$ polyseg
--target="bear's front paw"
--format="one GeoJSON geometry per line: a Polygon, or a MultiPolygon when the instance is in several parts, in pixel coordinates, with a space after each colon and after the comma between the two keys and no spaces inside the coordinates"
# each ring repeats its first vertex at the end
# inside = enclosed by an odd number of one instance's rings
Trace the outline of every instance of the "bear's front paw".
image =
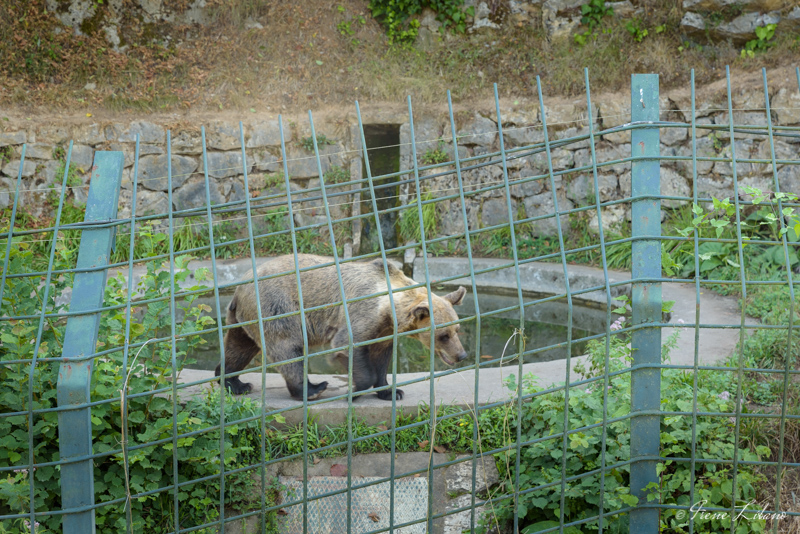
{"type": "MultiPolygon", "coordinates": [[[[392,392],[391,388],[386,390],[383,390],[377,393],[378,398],[382,400],[388,400],[388,401],[392,400],[392,392]]],[[[397,388],[395,400],[402,400],[404,396],[403,390],[397,388]]]]}

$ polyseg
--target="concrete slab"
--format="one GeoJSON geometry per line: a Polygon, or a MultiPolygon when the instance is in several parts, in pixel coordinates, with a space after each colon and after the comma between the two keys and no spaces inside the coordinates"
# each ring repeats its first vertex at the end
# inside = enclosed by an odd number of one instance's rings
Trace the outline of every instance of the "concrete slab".
{"type": "MultiPolygon", "coordinates": [[[[420,403],[435,405],[445,404],[466,407],[508,400],[511,393],[503,384],[510,374],[519,374],[518,365],[509,367],[481,369],[476,389],[474,368],[433,377],[433,394],[428,373],[398,374],[396,382],[406,395],[396,403],[398,412],[416,411],[420,403]]],[[[722,297],[708,290],[700,290],[700,324],[727,326],[723,328],[700,328],[699,344],[697,353],[699,365],[712,365],[726,358],[734,351],[740,333],[735,327],[742,322],[736,299],[722,297]]],[[[671,364],[693,365],[695,355],[695,332],[694,327],[696,304],[695,285],[665,282],[662,289],[663,300],[675,300],[670,322],[681,325],[677,348],[671,354],[671,364]]],[[[261,401],[263,389],[269,409],[294,408],[284,414],[290,424],[303,420],[303,404],[290,397],[281,376],[276,374],[247,373],[242,376],[243,381],[253,384],[253,392],[247,396],[257,401],[261,401]]],[[[564,291],[563,273],[559,265],[535,263],[521,267],[520,278],[528,295],[544,291],[554,295],[564,291]]],[[[540,386],[547,387],[564,383],[567,378],[567,360],[557,360],[548,362],[525,364],[522,369],[523,375],[531,373],[538,377],[540,386]]],[[[392,403],[378,399],[373,393],[356,400],[357,415],[373,425],[390,420],[392,403]]],[[[336,425],[346,421],[347,399],[328,401],[323,399],[309,405],[308,411],[322,424],[336,425]]],[[[440,279],[469,272],[467,260],[452,258],[430,258],[428,264],[432,283],[439,285],[440,279]]],[[[508,268],[477,276],[478,291],[516,290],[516,276],[508,268]]],[[[582,266],[569,266],[570,289],[574,291],[604,285],[603,270],[582,266]]],[[[180,389],[179,396],[182,400],[201,393],[204,388],[216,387],[212,371],[184,370],[178,380],[183,384],[201,381],[205,383],[180,389]]],[[[330,382],[324,397],[347,394],[348,388],[347,377],[342,375],[311,375],[312,383],[324,380],[330,382]]],[[[482,259],[473,261],[474,269],[485,269],[507,264],[506,260],[482,259]]],[[[586,301],[605,306],[605,295],[603,290],[585,294],[586,301]]],[[[628,273],[610,272],[609,279],[613,281],[629,280],[628,273]]],[[[570,359],[570,370],[586,357],[574,357],[570,359]]],[[[456,279],[446,285],[470,284],[469,280],[456,279]]],[[[673,332],[673,328],[665,328],[661,336],[665,340],[673,332]]],[[[575,371],[570,371],[569,382],[580,380],[575,371]]],[[[747,319],[747,324],[757,324],[753,319],[747,319]]]]}

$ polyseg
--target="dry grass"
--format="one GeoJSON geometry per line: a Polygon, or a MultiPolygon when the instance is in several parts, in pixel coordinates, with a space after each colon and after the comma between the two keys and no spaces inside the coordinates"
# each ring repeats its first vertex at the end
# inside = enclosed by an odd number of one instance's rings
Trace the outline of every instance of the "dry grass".
{"type": "MultiPolygon", "coordinates": [[[[743,444],[753,449],[758,445],[764,445],[772,449],[772,456],[766,460],[776,462],[778,458],[778,448],[781,443],[781,427],[779,418],[749,418],[742,429],[743,444]]],[[[782,467],[781,478],[780,510],[786,512],[800,513],[800,467],[782,467]]],[[[777,491],[777,469],[773,466],[757,466],[755,470],[766,478],[757,490],[758,506],[763,510],[775,510],[775,499],[777,491]]],[[[800,463],[800,419],[786,419],[783,437],[783,463],[800,463]]],[[[778,518],[770,517],[767,522],[767,531],[772,532],[773,523],[777,523],[777,532],[784,534],[800,534],[800,517],[790,517],[778,518]]],[[[789,386],[785,402],[788,408],[787,415],[800,415],[800,382],[793,380],[789,386]]],[[[749,411],[779,415],[781,411],[781,404],[767,407],[751,406],[749,411]]]]}
{"type": "Polygon", "coordinates": [[[667,30],[636,43],[618,20],[611,21],[583,48],[571,42],[548,43],[540,24],[508,26],[503,30],[475,35],[433,37],[427,44],[411,48],[389,47],[383,29],[369,14],[366,0],[271,2],[263,0],[213,0],[211,10],[214,22],[205,28],[174,27],[157,29],[134,23],[124,28],[123,37],[132,44],[124,54],[113,52],[99,34],[80,38],[67,31],[56,33],[57,20],[43,10],[44,0],[7,3],[0,15],[0,105],[31,109],[132,111],[137,113],[179,109],[257,111],[299,110],[335,105],[351,105],[353,100],[401,102],[409,93],[416,103],[441,103],[448,88],[456,102],[492,97],[492,83],[497,82],[502,97],[535,96],[536,74],[541,76],[545,94],[566,97],[584,94],[583,66],[589,66],[592,89],[598,93],[626,88],[633,72],[660,72],[663,89],[686,85],[693,67],[699,84],[720,78],[725,65],[752,73],[763,67],[794,64],[800,44],[793,36],[777,35],[777,46],[751,60],[740,59],[738,48],[730,44],[706,47],[687,46],[681,53],[680,4],[671,0],[647,2],[640,24],[651,29],[666,22],[667,30]],[[263,23],[264,29],[244,29],[248,18],[263,23]],[[353,35],[343,35],[339,24],[348,22],[353,35]],[[83,89],[90,82],[96,84],[95,90],[83,89]]]}

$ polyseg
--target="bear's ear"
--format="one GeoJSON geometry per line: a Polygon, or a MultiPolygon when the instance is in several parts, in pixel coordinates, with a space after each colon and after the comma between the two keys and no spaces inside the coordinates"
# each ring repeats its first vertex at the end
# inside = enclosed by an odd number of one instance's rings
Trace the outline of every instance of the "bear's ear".
{"type": "Polygon", "coordinates": [[[412,310],[412,314],[417,321],[421,321],[429,317],[430,314],[428,304],[420,304],[412,310]]]}
{"type": "Polygon", "coordinates": [[[451,293],[444,296],[443,298],[449,301],[452,305],[456,306],[461,304],[466,293],[466,289],[461,285],[457,290],[451,293]]]}

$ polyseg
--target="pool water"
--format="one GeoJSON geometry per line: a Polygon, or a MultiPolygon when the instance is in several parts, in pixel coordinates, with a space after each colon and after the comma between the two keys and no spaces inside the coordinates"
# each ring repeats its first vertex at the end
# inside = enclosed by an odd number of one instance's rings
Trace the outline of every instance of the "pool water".
{"type": "MultiPolygon", "coordinates": [[[[503,365],[517,365],[518,338],[511,339],[514,333],[520,326],[519,301],[517,297],[479,293],[478,302],[481,313],[480,336],[477,330],[474,296],[468,291],[462,305],[456,308],[461,318],[467,320],[461,324],[460,339],[469,357],[453,367],[460,368],[474,366],[477,358],[483,365],[498,367],[501,362],[487,363],[503,357],[503,365]],[[517,308],[492,315],[485,315],[512,306],[517,308]],[[479,352],[477,344],[480,339],[479,352]]],[[[566,342],[568,309],[565,303],[547,302],[526,307],[524,321],[525,352],[566,342]]],[[[430,372],[431,354],[418,340],[400,336],[398,345],[397,373],[430,372]]],[[[572,339],[577,340],[605,331],[606,311],[597,309],[573,305],[573,320],[572,339]]],[[[309,372],[316,374],[337,374],[347,372],[347,358],[335,358],[332,354],[314,356],[314,353],[329,347],[311,347],[309,359],[309,372]]],[[[220,362],[218,334],[214,332],[205,336],[207,342],[202,350],[188,356],[197,362],[186,367],[194,369],[213,370],[220,362]]],[[[547,361],[566,358],[568,348],[564,346],[525,355],[525,363],[547,361]]],[[[576,356],[585,354],[586,341],[578,341],[571,344],[571,355],[576,356]]],[[[434,370],[445,370],[451,368],[434,355],[434,370]]],[[[226,308],[232,295],[220,295],[222,310],[226,308]]],[[[250,365],[255,368],[261,364],[257,356],[250,365]]],[[[267,372],[277,372],[277,368],[270,368],[267,372]]]]}

